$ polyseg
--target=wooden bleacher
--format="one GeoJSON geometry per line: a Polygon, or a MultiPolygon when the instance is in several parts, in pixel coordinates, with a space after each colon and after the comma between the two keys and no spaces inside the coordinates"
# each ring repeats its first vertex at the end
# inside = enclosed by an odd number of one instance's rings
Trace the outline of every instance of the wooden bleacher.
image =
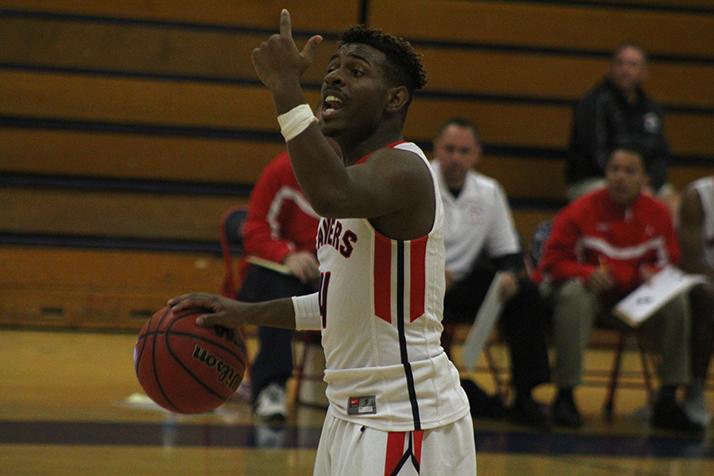
{"type": "Polygon", "coordinates": [[[646,89],[667,108],[666,127],[674,156],[669,178],[678,187],[714,171],[714,10],[705,0],[631,0],[619,6],[580,2],[421,0],[238,2],[228,0],[177,2],[172,0],[86,1],[0,0],[0,225],[0,324],[10,325],[121,329],[136,329],[151,310],[160,308],[168,297],[192,290],[219,291],[222,269],[217,243],[219,215],[227,206],[246,202],[248,192],[269,159],[285,147],[278,134],[271,97],[256,79],[249,58],[251,49],[276,29],[280,8],[290,8],[298,41],[320,32],[327,38],[304,81],[308,100],[315,104],[324,68],[342,29],[361,21],[407,37],[423,55],[430,82],[412,105],[405,135],[428,149],[435,130],[447,117],[466,116],[478,123],[487,154],[478,169],[500,181],[514,203],[514,217],[522,235],[528,237],[540,221],[553,216],[564,197],[563,165],[573,102],[604,75],[612,48],[625,39],[639,41],[651,54],[651,78],[646,89]]]}

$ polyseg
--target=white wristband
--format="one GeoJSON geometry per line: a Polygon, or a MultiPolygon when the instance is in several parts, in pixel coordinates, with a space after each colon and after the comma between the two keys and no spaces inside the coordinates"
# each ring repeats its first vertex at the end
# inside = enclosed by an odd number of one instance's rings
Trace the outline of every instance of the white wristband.
{"type": "Polygon", "coordinates": [[[292,302],[294,310],[296,327],[297,330],[321,330],[321,319],[319,307],[319,301],[318,292],[316,292],[311,294],[302,296],[296,296],[292,297],[292,302]]]}
{"type": "Polygon", "coordinates": [[[281,129],[281,133],[287,143],[302,132],[313,123],[318,121],[308,104],[300,104],[289,111],[278,116],[277,119],[281,129]]]}

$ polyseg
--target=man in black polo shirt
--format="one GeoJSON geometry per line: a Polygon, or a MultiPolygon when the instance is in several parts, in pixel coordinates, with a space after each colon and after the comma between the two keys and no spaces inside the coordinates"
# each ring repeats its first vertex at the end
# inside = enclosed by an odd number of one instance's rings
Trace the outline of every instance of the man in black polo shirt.
{"type": "Polygon", "coordinates": [[[650,179],[650,191],[674,208],[675,191],[666,181],[667,166],[670,159],[670,152],[663,128],[663,114],[660,106],[645,93],[641,85],[648,77],[646,52],[635,43],[624,43],[615,49],[606,78],[580,100],[574,111],[566,170],[567,192],[570,200],[604,185],[604,169],[607,159],[619,142],[637,143],[644,156],[650,179]]]}

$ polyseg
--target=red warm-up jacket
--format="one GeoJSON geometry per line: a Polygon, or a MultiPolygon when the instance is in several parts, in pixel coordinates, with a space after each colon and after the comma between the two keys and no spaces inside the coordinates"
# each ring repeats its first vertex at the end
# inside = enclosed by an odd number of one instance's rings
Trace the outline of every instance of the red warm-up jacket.
{"type": "Polygon", "coordinates": [[[630,207],[624,207],[611,201],[607,189],[602,189],[575,200],[557,215],[540,264],[540,273],[547,279],[558,282],[576,278],[587,280],[591,273],[600,266],[608,267],[616,284],[612,294],[621,296],[628,293],[642,283],[641,269],[646,267],[656,271],[668,264],[678,264],[680,251],[670,214],[665,206],[651,197],[641,194],[630,207]]]}
{"type": "Polygon", "coordinates": [[[302,193],[293,172],[288,153],[284,152],[275,157],[266,167],[251,193],[247,217],[243,229],[245,254],[281,263],[288,254],[295,251],[309,251],[315,254],[315,237],[319,219],[302,193]]]}

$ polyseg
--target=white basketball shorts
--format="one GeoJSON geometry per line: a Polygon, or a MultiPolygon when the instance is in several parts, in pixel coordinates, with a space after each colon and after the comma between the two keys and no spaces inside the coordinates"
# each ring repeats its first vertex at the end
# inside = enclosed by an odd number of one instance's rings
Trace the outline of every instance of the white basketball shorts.
{"type": "Polygon", "coordinates": [[[373,476],[377,475],[394,476],[476,476],[476,459],[473,424],[470,414],[449,425],[428,430],[408,432],[385,432],[332,417],[328,412],[323,426],[313,473],[314,476],[373,476]]]}

